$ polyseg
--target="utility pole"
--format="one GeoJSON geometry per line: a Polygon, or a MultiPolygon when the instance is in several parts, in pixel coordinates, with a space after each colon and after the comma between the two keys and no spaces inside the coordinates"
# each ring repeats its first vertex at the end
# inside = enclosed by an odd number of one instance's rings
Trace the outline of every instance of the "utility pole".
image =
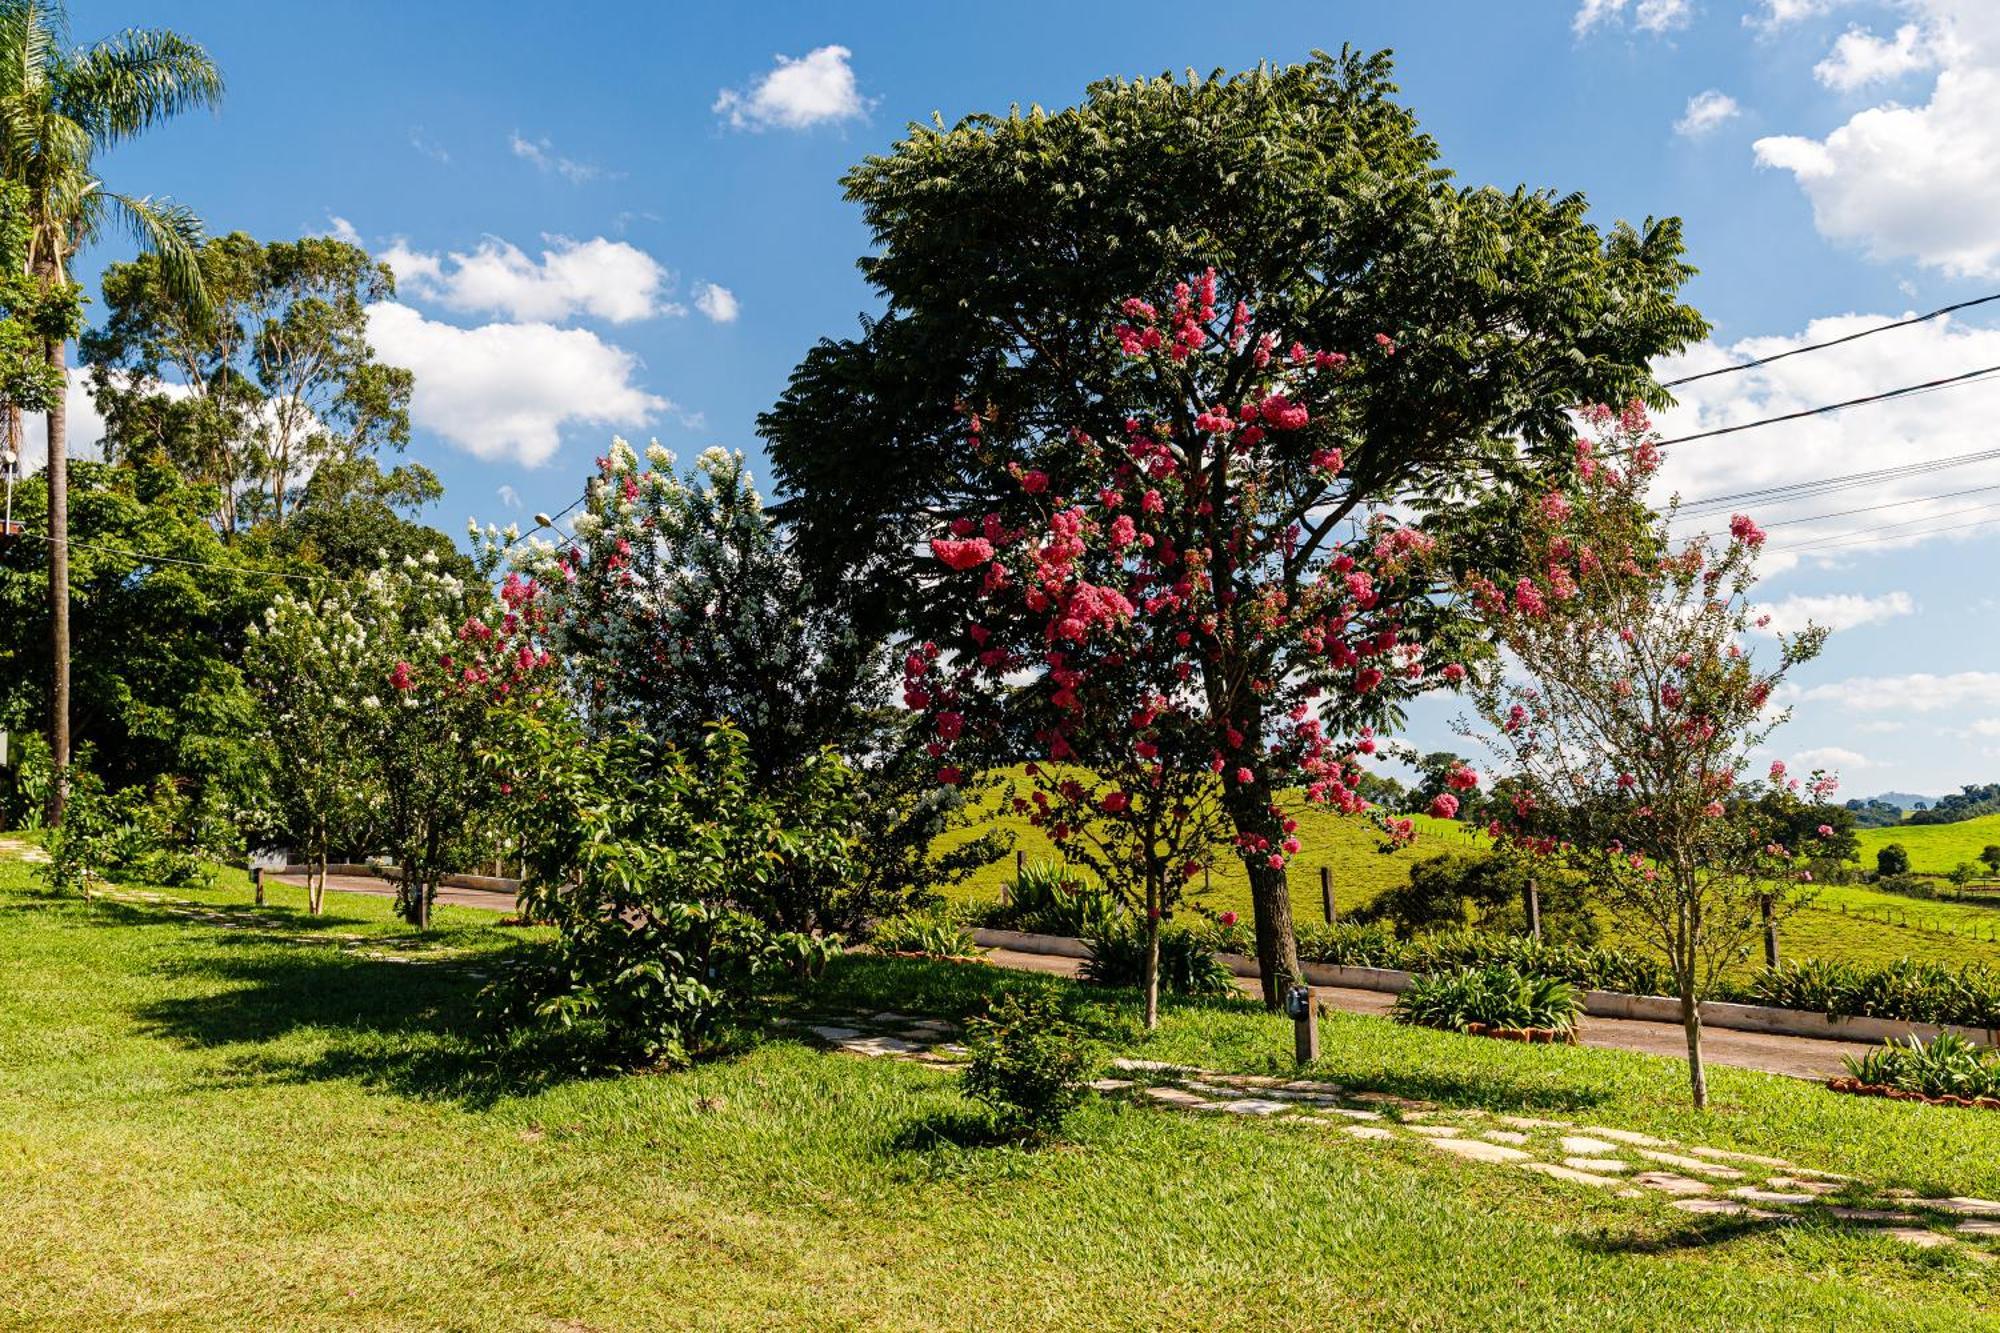
{"type": "MultiPolygon", "coordinates": [[[[70,622],[66,424],[66,392],[58,392],[46,412],[49,563],[49,599],[51,622],[51,675],[49,732],[52,774],[46,821],[51,828],[61,825],[69,783],[70,741],[70,622]]],[[[63,340],[50,340],[45,351],[50,367],[66,378],[66,348],[63,340]]]]}

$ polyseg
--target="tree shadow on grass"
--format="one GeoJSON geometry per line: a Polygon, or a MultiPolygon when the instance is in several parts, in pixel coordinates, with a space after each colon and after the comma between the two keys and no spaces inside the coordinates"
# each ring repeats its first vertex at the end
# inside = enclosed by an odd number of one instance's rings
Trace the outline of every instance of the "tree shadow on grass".
{"type": "MultiPolygon", "coordinates": [[[[177,972],[194,990],[141,1005],[134,1014],[148,1034],[191,1048],[230,1052],[213,1081],[220,1086],[262,1082],[301,1084],[344,1079],[412,1098],[456,1101],[474,1109],[590,1075],[552,1041],[498,1045],[478,1016],[477,994],[485,982],[462,958],[407,955],[376,957],[244,931],[215,936],[223,946],[186,963],[177,972]]],[[[159,920],[159,914],[127,907],[141,924],[159,920]]],[[[482,953],[476,961],[483,967],[506,956],[482,953]]]]}

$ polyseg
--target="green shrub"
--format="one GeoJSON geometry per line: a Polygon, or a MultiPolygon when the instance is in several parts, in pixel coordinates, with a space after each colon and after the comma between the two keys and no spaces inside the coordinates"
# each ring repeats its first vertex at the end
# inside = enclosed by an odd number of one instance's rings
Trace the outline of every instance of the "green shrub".
{"type": "Polygon", "coordinates": [[[978,948],[969,930],[955,917],[944,911],[906,913],[875,924],[869,941],[877,948],[888,952],[920,954],[936,958],[964,958],[977,956],[978,948]]]}
{"type": "Polygon", "coordinates": [[[1026,863],[1008,886],[1008,902],[987,915],[986,924],[1001,928],[1086,938],[1112,931],[1125,915],[1109,893],[1076,870],[1058,861],[1039,860],[1026,863]]]}
{"type": "Polygon", "coordinates": [[[1095,1067],[1095,1052],[1080,1030],[1068,1021],[1052,991],[1011,990],[994,1001],[986,1015],[968,1022],[965,1043],[970,1056],[962,1078],[965,1093],[991,1108],[1006,1130],[1031,1138],[1054,1136],[1084,1098],[1095,1067]]]}
{"type": "Polygon", "coordinates": [[[1573,985],[1557,978],[1524,973],[1508,965],[1420,974],[1398,998],[1392,1013],[1402,1023],[1458,1031],[1474,1024],[1506,1029],[1544,1028],[1565,1034],[1572,1033],[1582,1009],[1581,997],[1573,985]]]}
{"type": "Polygon", "coordinates": [[[1406,883],[1387,890],[1352,915],[1357,923],[1387,922],[1405,939],[1432,931],[1476,928],[1487,933],[1520,934],[1529,930],[1525,901],[1531,879],[1538,885],[1544,938],[1556,942],[1589,945],[1597,939],[1598,927],[1586,904],[1581,877],[1546,873],[1536,876],[1519,863],[1488,853],[1449,852],[1412,863],[1406,883]]]}
{"type": "MultiPolygon", "coordinates": [[[[1159,934],[1161,992],[1184,996],[1223,996],[1236,994],[1234,975],[1220,960],[1201,932],[1183,927],[1166,927],[1159,934]]],[[[1144,931],[1134,924],[1123,924],[1105,934],[1088,937],[1091,954],[1080,971],[1084,979],[1095,984],[1128,988],[1144,987],[1147,945],[1144,931]]]]}
{"type": "Polygon", "coordinates": [[[1911,866],[1909,855],[1906,849],[1899,843],[1887,843],[1878,850],[1876,858],[1877,875],[1883,876],[1904,875],[1909,873],[1911,866]]]}
{"type": "Polygon", "coordinates": [[[522,798],[509,813],[526,871],[521,896],[524,915],[554,927],[553,942],[525,947],[482,996],[482,1010],[509,1043],[540,1037],[565,1046],[567,1058],[584,1067],[676,1066],[715,1049],[766,976],[810,973],[838,948],[838,938],[783,931],[738,904],[757,901],[771,867],[813,859],[817,873],[835,874],[847,844],[851,777],[833,757],[802,770],[779,801],[755,788],[743,734],[721,724],[688,749],[656,744],[628,730],[587,741],[573,722],[530,712],[518,718],[504,755],[522,798]]]}
{"type": "Polygon", "coordinates": [[[1891,1041],[1862,1057],[1843,1057],[1850,1075],[1869,1085],[1886,1086],[1930,1096],[1956,1096],[1963,1097],[2000,1096],[2000,1052],[1975,1045],[1952,1033],[1942,1033],[1928,1043],[1914,1036],[1901,1041],[1891,1041]]]}
{"type": "Polygon", "coordinates": [[[1884,966],[1868,967],[1832,960],[1813,959],[1759,972],[1747,988],[1748,996],[1764,1004],[1849,1017],[1874,1017],[1905,1021],[1985,1027],[2000,1027],[2000,970],[1978,963],[1955,969],[1933,962],[1905,959],[1884,966]]]}

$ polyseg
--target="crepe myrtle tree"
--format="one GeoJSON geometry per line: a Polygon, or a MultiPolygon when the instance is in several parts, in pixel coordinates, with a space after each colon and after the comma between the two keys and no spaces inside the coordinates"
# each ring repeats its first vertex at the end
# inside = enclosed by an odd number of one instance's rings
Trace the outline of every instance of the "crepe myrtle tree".
{"type": "Polygon", "coordinates": [[[1487,831],[1505,850],[1537,856],[1578,872],[1662,954],[1676,986],[1687,1043],[1691,1091],[1696,1106],[1707,1105],[1698,1001],[1755,936],[1766,895],[1780,911],[1804,901],[1811,849],[1784,841],[1787,828],[1811,828],[1811,838],[1832,839],[1833,822],[1810,817],[1838,785],[1823,773],[1803,784],[1778,763],[1754,776],[1752,756],[1788,715],[1770,702],[1788,671],[1819,653],[1825,631],[1812,627],[1777,637],[1774,659],[1760,665],[1744,645],[1769,622],[1749,600],[1764,534],[1745,514],[1732,517],[1726,532],[1676,542],[1644,496],[1660,457],[1644,411],[1635,403],[1621,412],[1592,408],[1593,439],[1579,440],[1568,483],[1527,505],[1521,526],[1537,569],[1504,588],[1473,566],[1460,579],[1516,670],[1484,670],[1472,693],[1479,720],[1462,728],[1499,757],[1510,799],[1493,815],[1487,831]]]}
{"type": "MultiPolygon", "coordinates": [[[[1354,760],[1374,748],[1373,729],[1415,692],[1462,681],[1451,594],[1432,579],[1437,542],[1428,532],[1339,502],[1344,455],[1322,423],[1340,420],[1360,364],[1397,356],[1395,340],[1380,334],[1352,352],[1284,343],[1240,300],[1227,305],[1213,268],[1175,287],[1161,306],[1131,297],[1105,335],[1122,353],[1134,403],[1157,402],[1168,383],[1195,409],[1188,418],[1136,409],[1108,439],[1068,430],[1001,464],[979,409],[965,409],[966,453],[1007,469],[1014,486],[983,513],[957,516],[928,542],[936,567],[935,597],[963,607],[964,622],[946,643],[954,669],[929,684],[931,648],[910,657],[907,704],[931,713],[945,782],[961,772],[948,758],[972,715],[986,722],[999,704],[1027,712],[1035,759],[1108,768],[1119,819],[1112,860],[1164,861],[1191,849],[1147,839],[1188,811],[1189,833],[1207,828],[1189,803],[1198,795],[1225,816],[1257,897],[1257,945],[1267,1000],[1275,1003],[1298,972],[1284,871],[1301,844],[1279,797],[1291,789],[1348,814],[1367,811],[1354,760]],[[1143,794],[1158,781],[1161,801],[1143,794]]],[[[1072,814],[1092,797],[1094,786],[1067,774],[1050,779],[1072,814]]],[[[1411,821],[1380,818],[1391,838],[1413,837],[1411,821]]],[[[1168,879],[1155,872],[1147,894],[1159,894],[1168,879]]],[[[1068,823],[1052,804],[1045,813],[1059,829],[1068,823]]]]}
{"type": "MultiPolygon", "coordinates": [[[[1707,329],[1676,293],[1690,275],[1675,218],[1598,229],[1581,195],[1459,182],[1440,166],[1441,151],[1394,92],[1389,56],[1345,50],[1285,66],[1095,82],[1072,106],[919,125],[843,178],[871,233],[861,270],[878,299],[857,335],[816,344],[760,424],[796,551],[812,575],[865,591],[859,611],[921,639],[952,640],[968,614],[960,598],[942,596],[922,543],[953,516],[1008,511],[1019,497],[1010,464],[1048,475],[1052,494],[1079,500],[1095,492],[1074,474],[1069,430],[1116,442],[1135,416],[1170,450],[1210,452],[1215,436],[1195,423],[1220,404],[1240,421],[1261,351],[1282,359],[1294,343],[1349,356],[1336,403],[1308,398],[1309,424],[1272,435],[1299,535],[1287,553],[1279,498],[1249,520],[1241,560],[1226,551],[1244,471],[1195,469],[1215,488],[1199,539],[1218,559],[1218,658],[1202,662],[1201,687],[1243,697],[1293,678],[1295,636],[1244,633],[1275,595],[1283,613],[1328,563],[1351,551],[1369,512],[1423,513],[1440,537],[1492,492],[1539,491],[1538,470],[1567,459],[1575,404],[1641,397],[1665,403],[1648,365],[1707,329]],[[1104,329],[1128,297],[1162,292],[1210,263],[1257,312],[1258,325],[1231,357],[1133,359],[1104,329]],[[1339,449],[1344,467],[1312,473],[1309,458],[1339,449]],[[984,425],[978,445],[967,442],[965,404],[984,425]]],[[[1296,968],[1284,875],[1260,864],[1251,877],[1267,999],[1296,968]]],[[[1269,747],[1287,710],[1266,699],[1234,716],[1248,753],[1269,747]]],[[[1232,802],[1240,832],[1277,842],[1263,783],[1232,802]]],[[[1501,561],[1515,543],[1510,529],[1489,527],[1467,534],[1501,561]]],[[[1368,699],[1391,721],[1395,702],[1374,691],[1368,699]]],[[[1429,627],[1414,638],[1447,652],[1429,627]]],[[[1125,317],[1143,339],[1147,320],[1125,317]]]]}
{"type": "Polygon", "coordinates": [[[475,856],[488,815],[506,792],[486,756],[506,739],[508,710],[542,711],[560,706],[550,685],[557,669],[545,646],[541,607],[533,581],[510,572],[496,596],[484,578],[461,579],[433,556],[373,572],[362,583],[361,620],[382,648],[374,656],[356,742],[369,747],[380,775],[385,835],[399,870],[397,909],[409,923],[427,930],[439,880],[445,872],[475,856]]]}
{"type": "Polygon", "coordinates": [[[303,595],[281,594],[266,611],[261,623],[250,625],[245,655],[246,674],[260,701],[256,736],[277,823],[306,863],[308,914],[318,916],[322,909],[330,847],[351,844],[383,797],[373,748],[359,743],[371,696],[377,708],[392,663],[384,658],[384,638],[371,635],[360,614],[376,607],[373,591],[342,583],[303,595]]]}

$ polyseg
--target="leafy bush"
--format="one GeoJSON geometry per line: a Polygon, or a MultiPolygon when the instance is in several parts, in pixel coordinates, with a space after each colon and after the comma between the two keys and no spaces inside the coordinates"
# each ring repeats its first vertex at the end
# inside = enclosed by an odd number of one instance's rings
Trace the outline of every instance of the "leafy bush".
{"type": "MultiPolygon", "coordinates": [[[[1236,994],[1235,978],[1200,932],[1187,928],[1167,927],[1159,933],[1160,986],[1164,993],[1186,996],[1223,996],[1236,994]]],[[[1092,953],[1081,969],[1083,979],[1099,985],[1136,988],[1144,986],[1147,948],[1145,933],[1134,924],[1122,924],[1108,932],[1087,938],[1092,953]]]]}
{"type": "Polygon", "coordinates": [[[61,824],[48,830],[43,844],[50,860],[36,868],[38,876],[56,893],[89,897],[92,882],[109,879],[111,870],[129,856],[132,840],[130,800],[105,792],[101,779],[81,763],[70,766],[61,824]]]}
{"type": "Polygon", "coordinates": [[[792,809],[815,812],[813,825],[787,824],[784,810],[753,788],[744,739],[733,727],[716,727],[691,751],[654,745],[630,730],[587,742],[573,724],[529,711],[514,719],[516,734],[501,758],[520,806],[511,815],[526,871],[521,900],[527,916],[555,926],[554,944],[525,951],[483,997],[485,1013],[510,1037],[540,1032],[572,1039],[577,1059],[587,1065],[679,1065],[715,1047],[762,978],[775,972],[809,973],[837,948],[837,939],[778,931],[745,906],[760,901],[767,881],[801,857],[838,858],[850,790],[843,764],[830,756],[797,780],[818,785],[818,801],[799,801],[792,809]]]}
{"type": "Polygon", "coordinates": [[[1519,864],[1497,855],[1450,852],[1411,864],[1406,883],[1387,890],[1353,915],[1358,923],[1389,922],[1405,939],[1427,931],[1473,927],[1489,933],[1520,934],[1529,928],[1524,900],[1531,878],[1538,882],[1544,938],[1563,943],[1591,944],[1597,939],[1597,925],[1587,906],[1581,877],[1546,873],[1536,877],[1519,864]]]}
{"type": "Polygon", "coordinates": [[[1566,1034],[1573,1031],[1583,1005],[1575,987],[1561,979],[1522,972],[1508,965],[1420,974],[1398,998],[1392,1013],[1402,1023],[1458,1031],[1475,1024],[1504,1029],[1543,1028],[1566,1034]]]}
{"type": "Polygon", "coordinates": [[[1008,902],[986,918],[991,926],[1034,932],[1088,938],[1113,931],[1124,915],[1112,895],[1072,868],[1058,861],[1039,860],[1026,863],[1008,886],[1008,902]]]}
{"type": "Polygon", "coordinates": [[[1978,1027],[2000,1027],[2000,970],[1978,963],[1955,970],[1939,963],[1905,959],[1884,966],[1866,967],[1839,961],[1814,959],[1760,972],[1747,987],[1747,995],[1764,1004],[1851,1017],[1868,1017],[1978,1027]]]}
{"type": "Polygon", "coordinates": [[[1884,876],[1907,875],[1910,871],[1911,865],[1908,851],[1900,843],[1887,843],[1878,850],[1876,858],[1877,875],[1884,876]]]}
{"type": "Polygon", "coordinates": [[[1929,1096],[2000,1097],[2000,1052],[1977,1046],[1952,1033],[1943,1033],[1927,1043],[1913,1036],[1902,1041],[1891,1041],[1862,1057],[1843,1057],[1850,1075],[1869,1085],[1886,1086],[1929,1096]]]}
{"type": "Polygon", "coordinates": [[[920,954],[936,958],[965,958],[977,956],[978,948],[969,930],[947,911],[908,913],[876,923],[869,940],[877,948],[888,952],[920,954]]]}
{"type": "Polygon", "coordinates": [[[1065,1016],[1054,994],[1045,990],[1011,990],[994,1001],[987,1015],[969,1021],[965,1041],[970,1056],[963,1077],[964,1092],[991,1108],[1007,1130],[1038,1139],[1055,1134],[1085,1097],[1095,1066],[1095,1053],[1086,1038],[1065,1016]]]}

